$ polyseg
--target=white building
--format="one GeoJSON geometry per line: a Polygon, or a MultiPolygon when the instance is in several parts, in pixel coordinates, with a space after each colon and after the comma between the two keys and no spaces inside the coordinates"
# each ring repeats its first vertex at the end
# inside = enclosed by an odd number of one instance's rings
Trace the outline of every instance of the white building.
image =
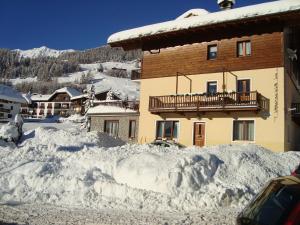
{"type": "Polygon", "coordinates": [[[22,104],[26,104],[26,101],[20,93],[12,88],[8,86],[2,85],[0,83],[0,122],[6,122],[13,121],[16,114],[20,113],[21,105],[22,104]]]}

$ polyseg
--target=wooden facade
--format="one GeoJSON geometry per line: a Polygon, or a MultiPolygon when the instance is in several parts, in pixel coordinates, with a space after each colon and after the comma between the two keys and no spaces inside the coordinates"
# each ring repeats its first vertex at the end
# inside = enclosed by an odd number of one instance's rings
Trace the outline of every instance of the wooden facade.
{"type": "Polygon", "coordinates": [[[51,102],[70,102],[71,100],[70,101],[70,96],[66,93],[57,93],[53,95],[49,100],[51,102]]]}
{"type": "Polygon", "coordinates": [[[283,36],[281,32],[277,32],[269,34],[255,35],[239,38],[224,39],[219,41],[206,42],[170,48],[163,50],[158,54],[153,54],[145,53],[143,60],[143,66],[141,78],[144,79],[161,77],[174,76],[179,72],[186,75],[214,73],[219,72],[247,70],[281,67],[283,66],[283,36]],[[240,41],[247,41],[251,41],[251,56],[237,57],[237,43],[240,41]],[[218,50],[216,59],[212,60],[208,60],[207,56],[208,46],[212,45],[217,45],[218,50]]]}

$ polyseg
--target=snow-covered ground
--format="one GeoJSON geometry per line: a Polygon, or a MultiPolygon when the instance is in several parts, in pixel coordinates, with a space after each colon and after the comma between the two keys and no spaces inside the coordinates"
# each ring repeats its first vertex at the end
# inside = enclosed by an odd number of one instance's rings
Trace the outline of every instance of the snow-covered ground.
{"type": "Polygon", "coordinates": [[[27,130],[18,146],[1,144],[0,151],[0,221],[36,224],[187,224],[234,224],[236,214],[270,178],[282,175],[287,175],[300,161],[300,153],[292,152],[277,154],[255,145],[225,145],[199,149],[194,147],[184,149],[155,147],[147,145],[133,145],[125,144],[120,140],[95,132],[87,133],[79,128],[79,124],[70,125],[72,121],[64,121],[64,129],[52,127],[40,127],[27,130]]]}

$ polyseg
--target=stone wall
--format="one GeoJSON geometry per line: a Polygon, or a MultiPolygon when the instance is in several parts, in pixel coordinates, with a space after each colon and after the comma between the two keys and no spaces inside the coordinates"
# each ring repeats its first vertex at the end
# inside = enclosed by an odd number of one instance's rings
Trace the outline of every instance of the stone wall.
{"type": "Polygon", "coordinates": [[[124,115],[108,116],[90,115],[91,121],[91,131],[95,131],[104,132],[105,120],[110,120],[119,121],[119,128],[118,137],[124,141],[126,142],[133,143],[137,142],[138,132],[139,121],[138,120],[138,115],[124,115]],[[129,138],[129,124],[131,120],[135,120],[136,122],[135,138],[129,138]]]}

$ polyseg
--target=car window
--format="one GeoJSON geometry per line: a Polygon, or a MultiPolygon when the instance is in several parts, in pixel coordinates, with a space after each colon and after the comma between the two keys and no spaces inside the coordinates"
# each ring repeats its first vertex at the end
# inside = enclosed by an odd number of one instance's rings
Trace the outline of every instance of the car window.
{"type": "Polygon", "coordinates": [[[293,208],[300,200],[300,186],[298,185],[285,186],[278,182],[273,182],[265,189],[263,193],[258,196],[242,213],[242,218],[246,218],[251,220],[252,222],[246,224],[251,224],[268,225],[270,224],[275,225],[279,225],[284,224],[284,222],[293,208]]]}

